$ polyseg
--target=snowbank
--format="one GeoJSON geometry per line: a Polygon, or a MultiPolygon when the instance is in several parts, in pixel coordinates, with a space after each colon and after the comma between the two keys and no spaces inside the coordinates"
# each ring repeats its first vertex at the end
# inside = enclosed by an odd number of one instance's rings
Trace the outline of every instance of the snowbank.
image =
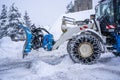
{"type": "Polygon", "coordinates": [[[0,59],[5,58],[18,58],[22,57],[22,51],[24,43],[24,42],[19,41],[21,42],[16,42],[10,41],[12,40],[8,37],[4,37],[4,38],[0,40],[0,59]]]}
{"type": "Polygon", "coordinates": [[[39,61],[35,62],[31,69],[32,73],[34,73],[34,75],[39,75],[39,79],[42,80],[120,80],[119,78],[120,74],[120,69],[119,71],[120,63],[120,58],[117,58],[115,57],[111,54],[104,54],[100,60],[96,63],[92,65],[88,65],[78,64],[73,63],[69,57],[70,56],[66,56],[62,61],[62,62],[57,65],[51,65],[44,62],[39,61]]]}

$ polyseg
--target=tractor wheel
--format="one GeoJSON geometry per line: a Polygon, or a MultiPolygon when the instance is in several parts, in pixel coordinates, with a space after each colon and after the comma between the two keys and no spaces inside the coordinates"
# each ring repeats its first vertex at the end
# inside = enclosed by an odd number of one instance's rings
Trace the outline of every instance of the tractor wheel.
{"type": "Polygon", "coordinates": [[[120,58],[120,52],[113,52],[113,53],[117,58],[119,56],[120,58]]]}
{"type": "Polygon", "coordinates": [[[91,34],[86,34],[88,35],[84,34],[81,34],[83,35],[79,35],[74,38],[68,42],[67,49],[67,50],[69,54],[71,59],[76,63],[91,64],[97,61],[97,58],[98,60],[101,54],[101,46],[99,41],[96,37],[91,34]]]}

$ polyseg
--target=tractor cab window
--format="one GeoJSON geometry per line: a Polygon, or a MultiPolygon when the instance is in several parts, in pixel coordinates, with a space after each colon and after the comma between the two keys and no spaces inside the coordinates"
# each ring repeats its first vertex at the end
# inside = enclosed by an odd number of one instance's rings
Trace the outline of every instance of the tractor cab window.
{"type": "Polygon", "coordinates": [[[118,23],[120,27],[120,0],[117,0],[116,3],[116,17],[117,21],[116,19],[117,25],[118,23]]]}
{"type": "Polygon", "coordinates": [[[112,4],[113,6],[112,0],[105,0],[107,1],[100,2],[99,5],[96,6],[96,19],[99,19],[104,16],[107,17],[107,18],[109,22],[109,23],[113,23],[114,21],[113,22],[114,18],[113,20],[114,16],[114,13],[113,8],[112,4]]]}

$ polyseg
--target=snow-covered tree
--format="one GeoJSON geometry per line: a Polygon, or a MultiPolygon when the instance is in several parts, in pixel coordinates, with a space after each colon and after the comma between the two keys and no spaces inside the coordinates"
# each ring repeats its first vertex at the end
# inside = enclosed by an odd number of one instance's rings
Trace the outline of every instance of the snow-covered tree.
{"type": "Polygon", "coordinates": [[[72,1],[67,5],[66,9],[67,7],[67,13],[74,12],[74,6],[72,1]]]}
{"type": "Polygon", "coordinates": [[[0,28],[4,28],[6,25],[6,23],[7,19],[6,21],[7,17],[7,7],[4,5],[2,5],[2,9],[3,7],[0,17],[0,28]]]}
{"type": "Polygon", "coordinates": [[[12,6],[10,8],[8,15],[9,24],[7,25],[8,29],[7,28],[8,34],[11,38],[12,39],[13,39],[17,36],[19,35],[20,34],[18,33],[23,34],[23,30],[20,29],[16,24],[22,23],[21,19],[21,15],[18,10],[18,8],[13,5],[15,4],[12,4],[12,6]]]}
{"type": "Polygon", "coordinates": [[[26,26],[30,29],[31,29],[31,21],[29,16],[28,15],[27,11],[26,10],[24,17],[24,22],[26,26]]]}
{"type": "Polygon", "coordinates": [[[6,27],[7,23],[7,9],[6,5],[2,5],[2,9],[0,17],[0,38],[1,38],[7,35],[7,30],[6,32],[7,26],[6,27]]]}

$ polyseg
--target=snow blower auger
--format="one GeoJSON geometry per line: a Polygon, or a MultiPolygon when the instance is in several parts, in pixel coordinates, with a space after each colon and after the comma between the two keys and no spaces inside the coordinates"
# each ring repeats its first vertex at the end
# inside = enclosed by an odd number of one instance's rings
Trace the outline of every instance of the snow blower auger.
{"type": "Polygon", "coordinates": [[[27,37],[25,45],[23,52],[25,54],[31,51],[31,49],[37,49],[41,47],[45,48],[44,49],[52,51],[53,50],[58,49],[60,45],[66,41],[68,41],[67,48],[67,50],[69,54],[71,59],[76,63],[91,64],[97,61],[102,53],[108,52],[108,51],[113,53],[116,56],[120,56],[120,0],[101,0],[98,5],[97,5],[95,10],[96,12],[96,14],[89,17],[92,19],[87,19],[83,21],[76,21],[75,19],[67,17],[64,16],[62,20],[62,24],[61,28],[63,32],[63,33],[59,39],[55,42],[53,38],[53,35],[51,34],[47,31],[45,29],[39,28],[32,31],[29,30],[22,26],[24,28],[27,37]],[[41,32],[41,30],[45,31],[49,34],[45,35],[44,36],[42,32],[41,35],[37,34],[37,32],[41,32]]]}

